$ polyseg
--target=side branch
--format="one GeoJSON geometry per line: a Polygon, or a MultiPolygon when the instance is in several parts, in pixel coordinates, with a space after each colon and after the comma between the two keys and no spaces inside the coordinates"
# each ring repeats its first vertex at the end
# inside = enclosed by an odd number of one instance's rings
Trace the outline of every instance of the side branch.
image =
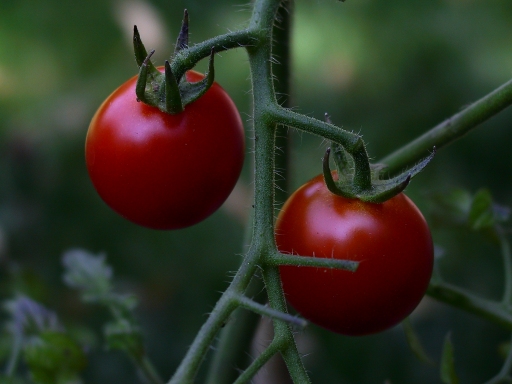
{"type": "Polygon", "coordinates": [[[171,64],[172,70],[176,77],[178,79],[182,77],[186,71],[194,67],[196,63],[210,55],[213,48],[215,53],[235,48],[252,46],[256,38],[253,31],[249,29],[245,29],[243,30],[235,31],[222,35],[211,38],[185,49],[180,50],[173,59],[171,64]]]}
{"type": "Polygon", "coordinates": [[[276,319],[284,321],[297,327],[301,329],[305,328],[308,323],[306,320],[296,316],[291,315],[287,313],[276,310],[272,308],[267,305],[260,304],[249,298],[242,295],[238,295],[236,299],[239,305],[260,315],[268,317],[272,319],[276,319]]]}
{"type": "Polygon", "coordinates": [[[283,340],[279,338],[274,338],[271,344],[259,355],[239,377],[233,384],[241,384],[248,383],[263,366],[267,362],[277,353],[283,348],[281,344],[283,340]]]}
{"type": "Polygon", "coordinates": [[[428,286],[427,294],[433,298],[452,306],[477,315],[500,325],[509,330],[512,330],[512,315],[501,303],[495,302],[480,298],[462,289],[446,283],[432,283],[428,286]]]}
{"type": "Polygon", "coordinates": [[[276,252],[266,258],[265,262],[270,265],[278,266],[281,265],[285,265],[326,268],[333,269],[341,269],[353,272],[357,270],[359,263],[351,260],[342,260],[329,258],[309,257],[287,254],[276,252]]]}
{"type": "Polygon", "coordinates": [[[512,79],[463,110],[444,121],[413,141],[378,162],[388,165],[386,169],[391,175],[408,166],[417,162],[434,147],[438,149],[451,143],[467,133],[472,129],[512,104],[512,79]]]}
{"type": "Polygon", "coordinates": [[[340,144],[350,153],[352,154],[354,150],[359,149],[360,145],[361,136],[344,130],[332,124],[294,112],[288,109],[277,106],[271,112],[276,123],[297,129],[320,136],[340,144]]]}

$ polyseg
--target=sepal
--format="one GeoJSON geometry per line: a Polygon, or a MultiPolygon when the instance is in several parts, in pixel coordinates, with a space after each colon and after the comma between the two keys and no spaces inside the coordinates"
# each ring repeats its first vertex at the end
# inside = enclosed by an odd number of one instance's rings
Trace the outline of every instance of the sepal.
{"type": "Polygon", "coordinates": [[[180,94],[180,89],[176,78],[171,68],[169,61],[165,61],[164,71],[165,77],[165,107],[163,111],[173,114],[181,113],[184,109],[184,105],[182,98],[180,94]]]}
{"type": "Polygon", "coordinates": [[[180,91],[182,102],[184,106],[189,104],[201,97],[214,83],[214,58],[215,52],[212,47],[210,56],[209,61],[208,71],[205,76],[200,82],[190,83],[184,80],[180,84],[180,91]]]}
{"type": "Polygon", "coordinates": [[[323,158],[323,170],[324,180],[329,191],[334,194],[342,197],[352,199],[357,197],[352,190],[352,186],[347,178],[343,177],[344,175],[343,170],[339,171],[339,167],[337,166],[338,171],[336,173],[338,177],[338,182],[335,181],[329,165],[329,156],[332,148],[327,148],[326,152],[323,158]],[[341,175],[341,181],[339,180],[341,175]]]}
{"type": "MultiPolygon", "coordinates": [[[[149,105],[156,107],[163,112],[171,114],[177,114],[183,111],[185,106],[200,98],[214,84],[214,58],[215,52],[212,47],[209,62],[208,71],[203,80],[198,82],[190,83],[186,80],[186,76],[181,76],[177,77],[168,61],[165,62],[163,73],[153,65],[151,58],[155,51],[153,50],[148,54],[141,40],[137,27],[135,25],[133,40],[136,61],[139,68],[139,74],[136,85],[136,94],[137,100],[149,105]]],[[[177,40],[175,50],[175,55],[179,52],[188,48],[188,13],[185,9],[184,17],[180,33],[177,40]]]]}
{"type": "Polygon", "coordinates": [[[389,179],[380,179],[385,170],[384,164],[359,164],[351,158],[346,150],[337,143],[332,143],[337,180],[334,180],[329,164],[329,156],[331,152],[331,148],[327,149],[323,159],[323,170],[324,178],[327,188],[334,194],[347,198],[356,198],[365,202],[380,203],[384,202],[401,193],[408,185],[411,179],[425,168],[435,155],[435,147],[430,155],[411,168],[401,174],[389,179]],[[370,168],[371,181],[370,185],[359,183],[356,177],[358,166],[364,168],[365,174],[370,168]]]}
{"type": "Polygon", "coordinates": [[[161,98],[161,91],[165,76],[158,71],[158,75],[152,73],[151,68],[153,65],[150,60],[155,51],[153,49],[143,61],[139,68],[139,75],[137,80],[135,92],[137,97],[137,101],[141,101],[149,105],[155,106],[159,106],[161,98]]]}
{"type": "MultiPolygon", "coordinates": [[[[148,54],[144,45],[141,40],[138,30],[137,25],[134,26],[133,43],[135,58],[139,69],[146,60],[147,60],[148,54]]],[[[153,76],[157,76],[161,75],[155,66],[150,61],[145,64],[149,66],[148,72],[153,76]]]]}

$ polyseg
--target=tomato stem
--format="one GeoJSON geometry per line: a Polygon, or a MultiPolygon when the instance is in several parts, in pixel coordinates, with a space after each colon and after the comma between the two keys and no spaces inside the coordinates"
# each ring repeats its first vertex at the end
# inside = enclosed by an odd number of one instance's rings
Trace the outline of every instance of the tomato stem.
{"type": "Polygon", "coordinates": [[[380,160],[380,162],[386,164],[388,173],[394,174],[406,167],[420,160],[433,147],[440,149],[460,138],[480,124],[497,114],[512,104],[512,79],[507,82],[472,104],[434,127],[422,135],[380,160]]]}
{"type": "Polygon", "coordinates": [[[234,384],[238,384],[249,383],[250,381],[263,366],[276,354],[282,349],[282,340],[274,337],[270,344],[242,373],[234,383],[234,384]]]}
{"type": "MultiPolygon", "coordinates": [[[[274,340],[277,340],[280,346],[279,350],[287,366],[291,377],[294,383],[311,383],[301,359],[289,324],[279,319],[273,319],[274,329],[274,340]]],[[[282,288],[279,270],[278,266],[267,266],[263,271],[263,276],[268,295],[270,305],[276,309],[285,312],[287,311],[286,302],[282,288]]]]}
{"type": "Polygon", "coordinates": [[[284,321],[300,329],[302,329],[306,327],[308,323],[306,320],[296,316],[293,316],[289,314],[284,312],[278,311],[266,305],[263,305],[254,301],[243,295],[239,295],[236,299],[240,306],[252,311],[263,316],[284,321]]]}
{"type": "Polygon", "coordinates": [[[334,269],[340,269],[355,272],[359,266],[359,262],[348,260],[314,257],[300,256],[276,252],[273,254],[268,256],[265,261],[267,264],[275,266],[288,265],[334,269]]]}

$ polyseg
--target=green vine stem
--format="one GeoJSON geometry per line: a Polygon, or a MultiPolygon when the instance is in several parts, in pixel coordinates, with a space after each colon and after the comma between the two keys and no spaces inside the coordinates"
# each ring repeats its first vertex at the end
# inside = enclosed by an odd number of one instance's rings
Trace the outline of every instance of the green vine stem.
{"type": "Polygon", "coordinates": [[[147,356],[144,356],[144,357],[141,361],[137,362],[137,364],[148,381],[153,384],[164,384],[157,371],[147,356]]]}
{"type": "Polygon", "coordinates": [[[283,311],[279,311],[265,305],[256,302],[242,295],[237,298],[238,305],[260,315],[269,317],[274,319],[283,321],[293,325],[301,329],[307,327],[307,321],[296,316],[293,316],[283,311]]]}
{"type": "Polygon", "coordinates": [[[279,339],[274,338],[271,343],[249,366],[238,378],[233,384],[241,384],[249,382],[263,366],[267,362],[279,351],[282,347],[279,339]]]}
{"type": "Polygon", "coordinates": [[[481,298],[461,288],[459,288],[447,283],[436,283],[430,284],[426,294],[440,301],[452,306],[477,315],[485,319],[501,325],[503,327],[512,331],[512,313],[501,303],[481,298]]]}
{"type": "Polygon", "coordinates": [[[445,146],[460,138],[483,122],[500,112],[512,104],[512,79],[482,98],[470,105],[460,112],[452,116],[417,138],[379,161],[387,166],[386,171],[392,175],[400,171],[405,167],[415,163],[424,157],[427,152],[432,150],[432,148],[440,149],[445,146]]]}
{"type": "MultiPolygon", "coordinates": [[[[275,123],[267,119],[264,106],[270,101],[275,103],[275,96],[272,82],[271,63],[271,48],[269,43],[272,38],[272,30],[276,13],[280,5],[280,1],[261,0],[255,2],[252,16],[248,29],[242,36],[253,36],[251,46],[246,47],[251,67],[254,101],[255,169],[255,206],[253,240],[249,251],[245,257],[241,266],[230,285],[217,303],[209,318],[201,329],[169,384],[175,383],[185,384],[192,383],[202,361],[213,339],[225,320],[237,306],[237,297],[243,294],[256,270],[262,256],[275,251],[275,245],[273,240],[274,166],[274,157],[267,154],[274,153],[275,137],[275,123]]],[[[272,295],[268,294],[272,308],[286,312],[285,307],[276,308],[272,303],[272,295]]],[[[277,327],[282,328],[283,321],[276,321],[277,327]]],[[[294,339],[291,332],[288,328],[288,338],[294,339]]],[[[304,368],[301,376],[307,377],[304,368]]],[[[295,354],[300,362],[299,353],[295,354]]],[[[184,50],[179,53],[188,52],[184,50]]],[[[284,305],[284,296],[282,300],[284,305]]]]}
{"type": "Polygon", "coordinates": [[[266,264],[274,266],[285,265],[290,265],[314,267],[332,268],[348,270],[348,271],[355,272],[358,266],[358,262],[348,260],[330,259],[326,259],[314,257],[298,257],[288,254],[283,254],[277,251],[272,254],[268,255],[265,261],[266,264]]]}
{"type": "MultiPolygon", "coordinates": [[[[308,384],[310,381],[297,349],[295,341],[289,324],[274,318],[274,341],[280,345],[280,351],[289,371],[291,377],[294,383],[308,384]]],[[[282,290],[280,277],[278,267],[268,267],[263,270],[263,275],[270,303],[272,307],[282,311],[287,311],[284,294],[282,290]]]]}
{"type": "MultiPolygon", "coordinates": [[[[341,268],[353,270],[358,266],[345,261],[279,254],[275,244],[274,235],[275,172],[276,131],[278,126],[285,126],[315,134],[339,144],[358,162],[367,162],[368,156],[361,136],[344,130],[332,124],[296,113],[278,104],[273,82],[271,42],[276,15],[282,2],[278,0],[254,0],[251,19],[247,28],[209,39],[198,44],[178,51],[170,64],[173,73],[179,79],[200,60],[209,56],[212,50],[216,52],[242,47],[246,50],[249,58],[254,103],[253,108],[254,132],[254,194],[253,231],[251,245],[231,283],[219,300],[205,323],[200,330],[174,375],[168,384],[191,384],[215,337],[232,314],[240,305],[273,318],[274,328],[274,339],[264,352],[253,361],[237,380],[238,384],[248,382],[265,362],[276,353],[281,354],[295,383],[306,383],[310,382],[297,350],[289,322],[295,321],[288,314],[279,276],[279,264],[306,265],[328,268],[341,268]],[[254,275],[261,268],[270,305],[268,309],[246,298],[246,290],[254,275]]],[[[383,160],[389,167],[390,174],[416,162],[435,147],[440,148],[462,136],[472,128],[512,103],[512,85],[511,81],[441,124],[383,160]]],[[[481,299],[463,290],[444,283],[432,283],[427,291],[430,296],[498,323],[512,331],[512,313],[503,304],[481,299]]],[[[360,184],[367,184],[367,173],[362,172],[360,184]]]]}
{"type": "MultiPolygon", "coordinates": [[[[278,97],[278,101],[282,107],[288,108],[292,106],[290,101],[291,95],[291,44],[292,20],[294,9],[294,0],[287,0],[282,3],[277,15],[278,24],[274,30],[273,36],[274,44],[272,54],[275,59],[272,65],[272,72],[275,80],[274,82],[275,92],[278,97]]],[[[287,126],[278,125],[276,130],[275,147],[275,168],[277,177],[275,181],[275,205],[276,211],[282,205],[289,195],[289,186],[288,167],[290,145],[289,134],[289,130],[287,126]]]]}
{"type": "Polygon", "coordinates": [[[439,278],[432,280],[427,291],[428,295],[438,300],[455,307],[477,315],[487,320],[495,323],[507,329],[512,331],[512,312],[511,308],[512,292],[512,256],[510,250],[510,246],[505,232],[501,227],[497,226],[496,233],[499,239],[503,261],[504,277],[504,282],[503,299],[499,302],[481,298],[463,289],[444,282],[439,278]]]}

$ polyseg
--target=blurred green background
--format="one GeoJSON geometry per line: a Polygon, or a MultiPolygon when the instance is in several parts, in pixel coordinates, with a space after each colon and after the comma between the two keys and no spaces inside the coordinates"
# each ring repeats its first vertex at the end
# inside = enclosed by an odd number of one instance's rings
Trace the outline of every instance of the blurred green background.
{"type": "MultiPolygon", "coordinates": [[[[244,229],[252,202],[251,164],[250,89],[248,65],[244,50],[222,52],[216,59],[216,78],[234,99],[246,124],[248,151],[243,175],[233,194],[220,211],[195,227],[173,232],[160,232],[137,227],[112,213],[95,193],[85,170],[83,147],[89,120],[104,98],[137,70],[131,49],[131,30],[136,23],[147,49],[156,49],[154,62],[161,63],[173,50],[184,7],[190,11],[191,43],[243,26],[251,14],[246,1],[173,0],[119,1],[4,0],[0,2],[0,251],[2,271],[1,294],[4,300],[21,291],[56,311],[65,325],[74,329],[91,329],[90,362],[83,376],[86,383],[138,383],[135,370],[123,355],[102,349],[101,325],[108,316],[102,310],[79,303],[78,296],[63,285],[60,257],[64,251],[75,247],[106,254],[115,271],[119,292],[134,292],[141,302],[136,314],[144,328],[149,354],[165,378],[170,376],[239,263],[243,249],[244,229]]],[[[364,135],[371,158],[377,160],[507,81],[512,76],[512,2],[499,0],[437,0],[429,2],[361,0],[337,1],[331,0],[295,1],[291,104],[300,112],[319,118],[328,111],[334,123],[364,135]]],[[[453,230],[431,216],[429,194],[460,186],[473,192],[484,185],[501,204],[512,206],[512,162],[510,157],[512,110],[506,110],[455,144],[443,150],[407,190],[432,223],[435,243],[447,253],[441,266],[446,276],[488,298],[498,298],[503,287],[499,248],[463,230],[453,230]]],[[[437,366],[428,366],[417,361],[407,347],[400,327],[374,336],[351,338],[329,334],[311,325],[299,338],[314,383],[430,383],[439,382],[437,366]]],[[[509,335],[497,326],[427,299],[411,317],[429,354],[438,362],[444,337],[450,331],[455,347],[457,369],[463,383],[480,383],[497,372],[503,362],[497,348],[509,335]]],[[[321,139],[292,131],[291,184],[295,188],[321,171],[320,159],[327,145],[321,139]]]]}

